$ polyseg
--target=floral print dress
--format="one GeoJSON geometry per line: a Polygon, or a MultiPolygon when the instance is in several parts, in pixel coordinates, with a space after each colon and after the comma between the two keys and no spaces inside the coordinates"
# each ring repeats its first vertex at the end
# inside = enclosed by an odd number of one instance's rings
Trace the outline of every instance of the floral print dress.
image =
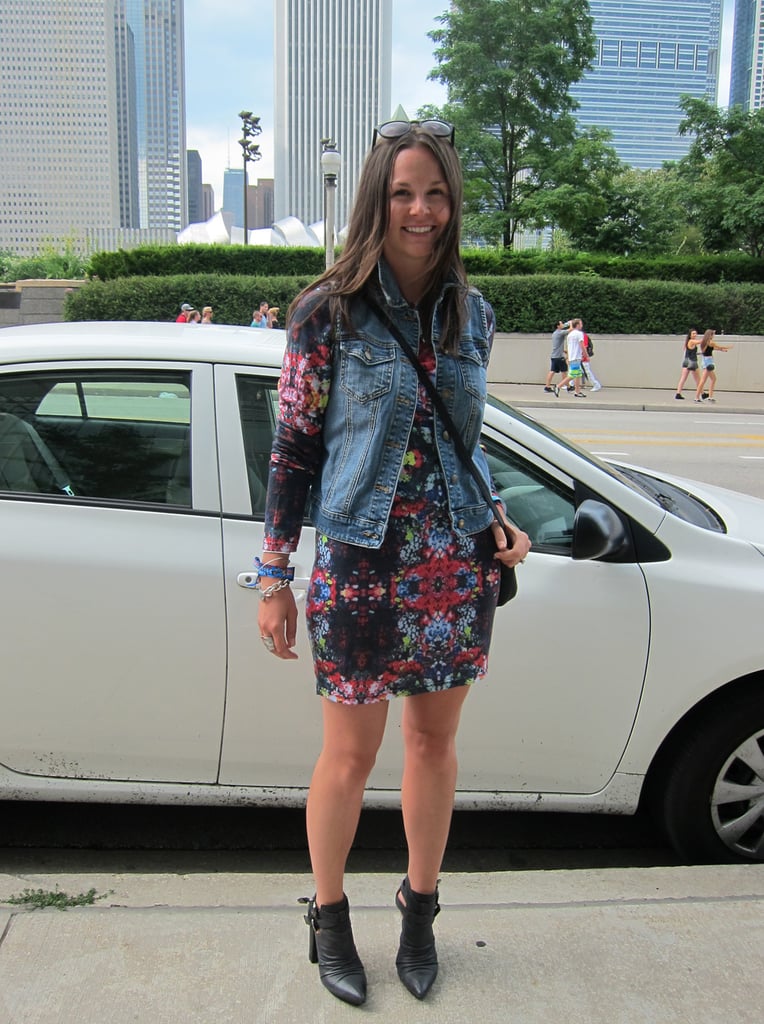
{"type": "MultiPolygon", "coordinates": [[[[317,693],[340,703],[361,704],[469,685],[485,673],[498,589],[499,571],[491,529],[472,536],[458,536],[451,526],[445,485],[433,435],[433,413],[429,397],[420,384],[416,412],[385,538],[380,549],[368,549],[317,535],[315,563],[306,603],[307,624],[313,652],[317,693]]],[[[431,346],[420,348],[420,359],[432,375],[435,369],[435,356],[431,346]]]]}

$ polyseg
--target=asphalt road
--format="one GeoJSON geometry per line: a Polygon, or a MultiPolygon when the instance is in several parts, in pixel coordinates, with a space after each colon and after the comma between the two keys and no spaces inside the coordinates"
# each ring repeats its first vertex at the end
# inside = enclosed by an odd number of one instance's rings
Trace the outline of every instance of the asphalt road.
{"type": "Polygon", "coordinates": [[[599,456],[610,460],[634,463],[656,470],[699,480],[746,493],[764,499],[764,415],[721,414],[703,415],[704,410],[688,414],[623,410],[569,408],[567,403],[546,403],[528,410],[535,418],[599,456]]]}

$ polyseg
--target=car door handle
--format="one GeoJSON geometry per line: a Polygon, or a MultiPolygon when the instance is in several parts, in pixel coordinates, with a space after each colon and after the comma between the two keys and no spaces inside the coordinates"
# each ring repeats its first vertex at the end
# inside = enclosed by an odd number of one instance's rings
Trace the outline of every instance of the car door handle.
{"type": "MultiPolygon", "coordinates": [[[[258,576],[253,572],[242,572],[237,575],[236,583],[241,587],[247,589],[255,589],[258,576]]],[[[295,596],[299,599],[300,592],[304,592],[307,587],[309,580],[302,578],[296,578],[293,582],[293,589],[297,592],[295,596]]]]}

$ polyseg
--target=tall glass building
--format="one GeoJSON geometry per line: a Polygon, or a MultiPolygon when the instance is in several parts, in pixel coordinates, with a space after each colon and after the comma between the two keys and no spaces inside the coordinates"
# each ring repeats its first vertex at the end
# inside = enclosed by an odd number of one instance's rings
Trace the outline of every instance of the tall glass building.
{"type": "Polygon", "coordinates": [[[187,222],[187,201],[183,0],[115,0],[116,84],[118,113],[120,214],[122,227],[183,229],[187,222]]]}
{"type": "Polygon", "coordinates": [[[392,0],[278,0],[275,6],[274,32],[275,184],[275,220],[293,215],[309,225],[323,218],[323,183],[320,164],[323,138],[334,140],[343,161],[338,179],[337,226],[346,224],[356,181],[376,124],[390,117],[392,33],[392,0]]]}
{"type": "Polygon", "coordinates": [[[612,134],[612,143],[621,159],[629,165],[642,169],[659,168],[664,161],[681,159],[689,149],[691,138],[678,136],[677,128],[684,115],[677,104],[682,93],[716,102],[720,37],[721,0],[589,0],[596,38],[596,52],[592,68],[570,91],[581,105],[576,115],[581,126],[607,128],[612,134]]]}
{"type": "Polygon", "coordinates": [[[741,106],[746,112],[760,109],[762,105],[762,92],[764,81],[764,39],[762,21],[764,10],[764,0],[736,0],[731,63],[729,106],[741,106]]]}
{"type": "MultiPolygon", "coordinates": [[[[186,169],[183,52],[183,0],[0,0],[0,246],[22,255],[36,252],[42,244],[69,242],[85,250],[94,236],[104,239],[120,229],[142,229],[155,232],[154,239],[179,230],[186,224],[186,169]]],[[[125,244],[124,235],[114,244],[125,244]]]]}
{"type": "Polygon", "coordinates": [[[107,228],[118,224],[117,140],[115,92],[112,71],[114,64],[114,0],[0,0],[0,247],[22,255],[32,254],[51,239],[76,243],[82,240],[86,227],[107,228]]]}

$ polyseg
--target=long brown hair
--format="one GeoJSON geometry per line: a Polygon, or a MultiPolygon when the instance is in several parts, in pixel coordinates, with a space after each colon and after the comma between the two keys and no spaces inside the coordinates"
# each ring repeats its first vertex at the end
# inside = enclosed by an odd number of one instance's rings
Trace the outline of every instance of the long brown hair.
{"type": "Polygon", "coordinates": [[[443,300],[440,327],[440,346],[445,351],[456,352],[465,316],[466,275],[459,251],[462,219],[463,180],[460,160],[449,141],[435,136],[419,126],[412,125],[410,132],[396,139],[379,139],[367,155],[359,179],[345,246],[336,263],[300,293],[290,305],[286,320],[291,321],[299,301],[320,286],[323,292],[310,307],[314,311],[321,302],[328,302],[331,321],[341,318],[346,325],[350,322],[349,309],[351,299],[360,293],[375,272],[384,244],[389,223],[390,187],[396,158],[402,150],[417,147],[428,148],[441,167],[451,200],[451,216],[436,245],[429,268],[431,280],[422,304],[424,309],[431,309],[446,280],[455,280],[458,287],[446,289],[443,300]]]}

